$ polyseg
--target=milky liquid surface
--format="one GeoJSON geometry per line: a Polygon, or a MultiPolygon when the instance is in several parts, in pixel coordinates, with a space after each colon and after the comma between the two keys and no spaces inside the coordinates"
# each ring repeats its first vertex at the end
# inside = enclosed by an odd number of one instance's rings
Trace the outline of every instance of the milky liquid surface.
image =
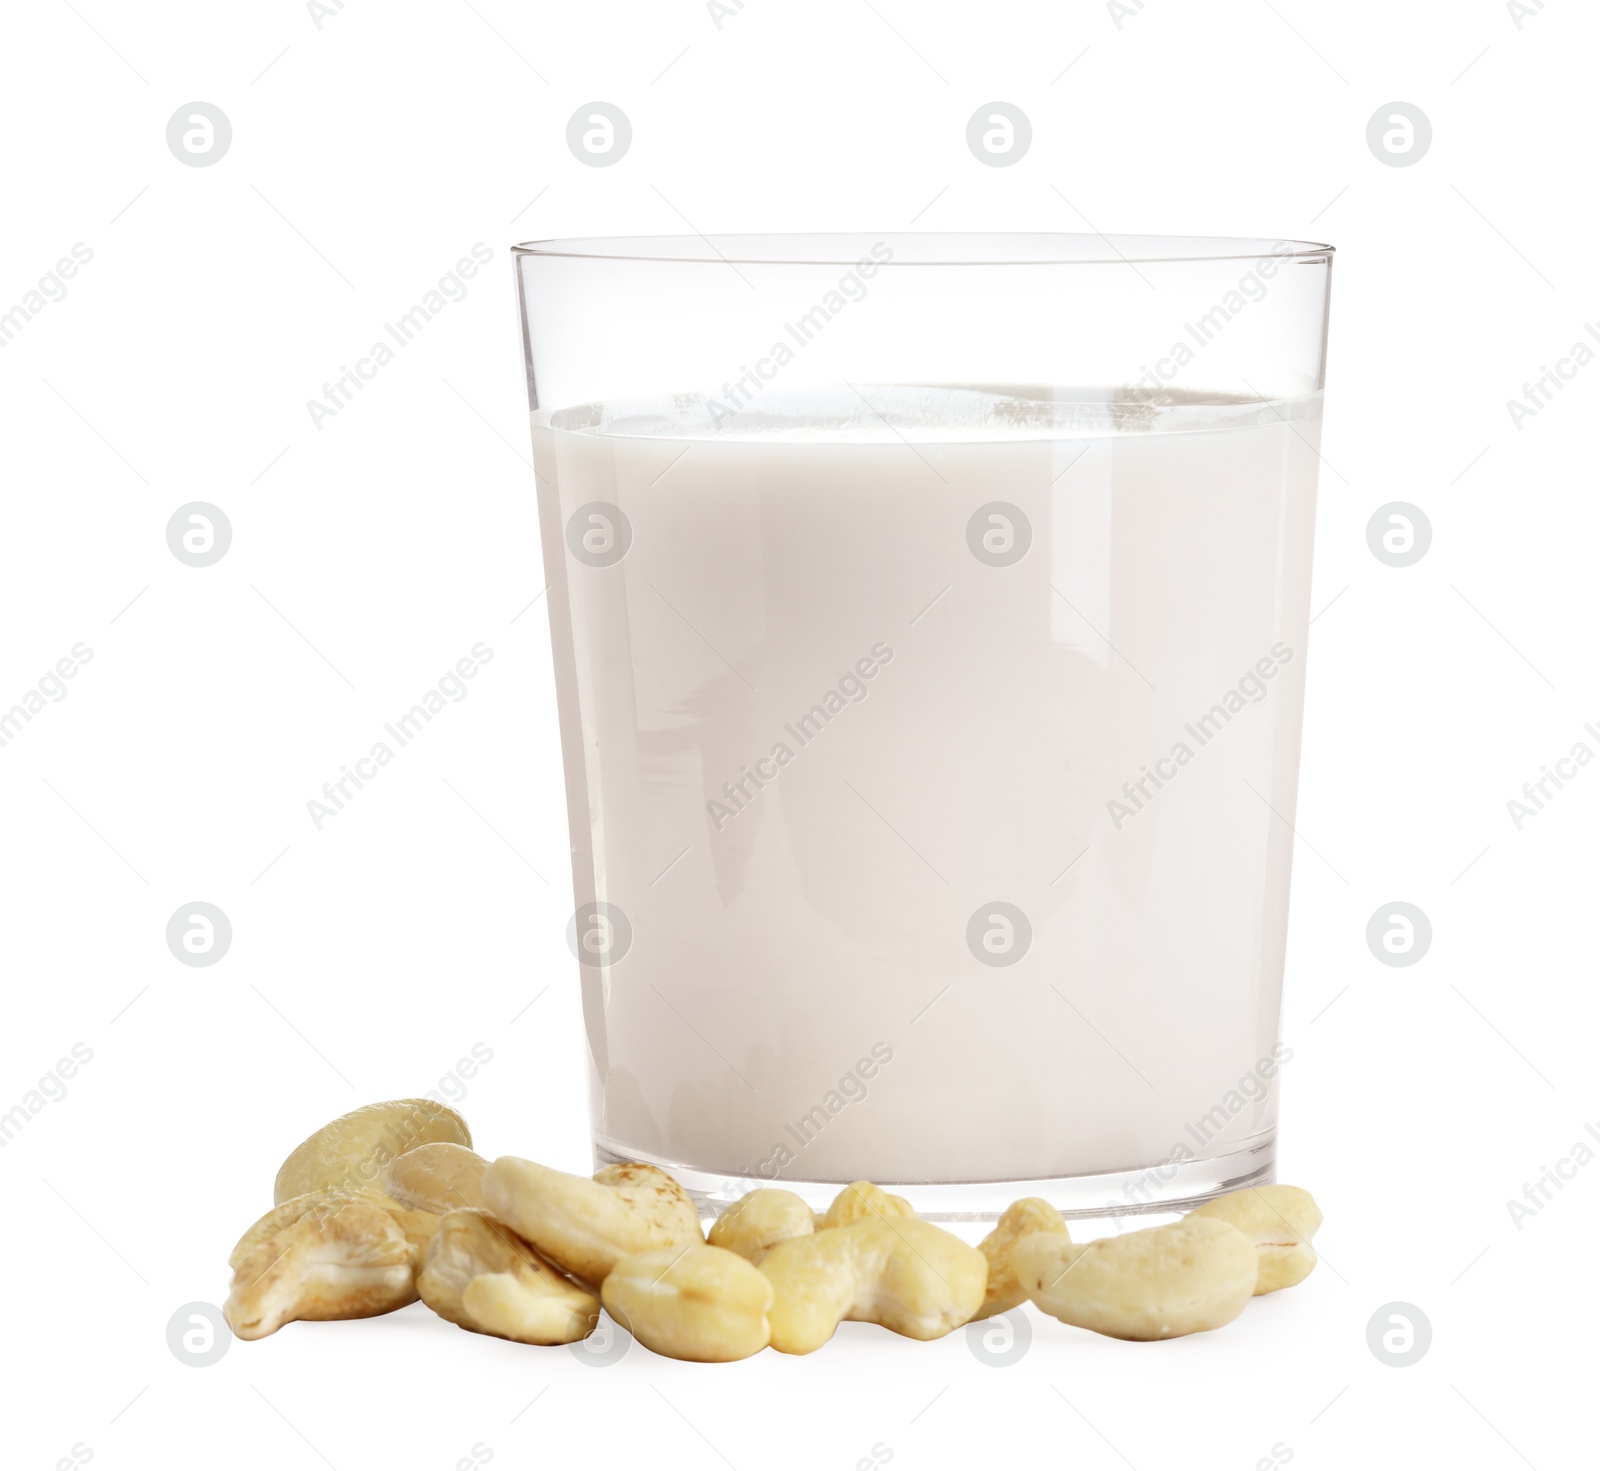
{"type": "Polygon", "coordinates": [[[624,914],[632,936],[620,959],[582,967],[597,1139],[615,1152],[731,1175],[893,1182],[1022,1179],[1141,1169],[1185,1151],[1202,1160],[1256,1143],[1274,1127],[1276,1042],[1302,705],[1320,400],[1150,404],[1082,390],[861,387],[832,394],[767,394],[735,418],[693,396],[535,414],[534,435],[579,907],[600,899],[624,914]]]}

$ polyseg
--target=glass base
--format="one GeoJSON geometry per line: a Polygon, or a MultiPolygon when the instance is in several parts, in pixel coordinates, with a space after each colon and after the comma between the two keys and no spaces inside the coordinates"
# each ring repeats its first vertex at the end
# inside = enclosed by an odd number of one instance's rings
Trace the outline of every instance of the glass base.
{"type": "MultiPolygon", "coordinates": [[[[1024,1197],[1043,1197],[1070,1219],[1114,1218],[1183,1212],[1215,1196],[1274,1180],[1275,1134],[1269,1133],[1230,1153],[1205,1159],[1161,1163],[1141,1170],[1050,1178],[945,1183],[873,1181],[908,1200],[919,1216],[932,1221],[993,1221],[1013,1202],[1024,1197]]],[[[717,1175],[648,1154],[622,1154],[595,1140],[595,1167],[633,1161],[653,1164],[674,1176],[690,1195],[703,1217],[714,1217],[747,1192],[764,1187],[780,1187],[800,1196],[815,1209],[824,1210],[848,1181],[822,1181],[717,1175]]]]}

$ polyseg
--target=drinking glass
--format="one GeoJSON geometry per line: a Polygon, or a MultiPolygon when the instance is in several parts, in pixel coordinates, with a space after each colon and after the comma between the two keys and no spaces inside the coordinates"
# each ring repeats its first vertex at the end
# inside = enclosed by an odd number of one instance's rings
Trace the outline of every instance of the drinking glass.
{"type": "Polygon", "coordinates": [[[781,1184],[819,1205],[856,1178],[891,1187],[932,1218],[987,1218],[1021,1195],[1044,1196],[1073,1216],[1174,1209],[1272,1176],[1280,1071],[1293,1055],[1278,1038],[1301,727],[1331,247],[1271,239],[889,234],[547,240],[516,251],[576,899],[568,934],[582,988],[596,1161],[646,1160],[672,1172],[710,1210],[759,1185],[781,1184]]]}

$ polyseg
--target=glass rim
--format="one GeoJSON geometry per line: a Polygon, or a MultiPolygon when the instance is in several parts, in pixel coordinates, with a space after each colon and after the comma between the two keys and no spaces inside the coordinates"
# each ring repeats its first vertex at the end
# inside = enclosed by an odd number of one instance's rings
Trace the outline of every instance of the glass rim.
{"type": "Polygon", "coordinates": [[[1268,258],[1311,262],[1333,256],[1333,245],[1292,239],[1159,235],[1106,235],[1093,233],[961,232],[870,232],[576,237],[523,242],[510,247],[513,256],[663,264],[851,267],[872,259],[879,269],[912,266],[1122,265],[1201,264],[1268,258]],[[876,254],[874,247],[891,249],[887,259],[876,254]]]}

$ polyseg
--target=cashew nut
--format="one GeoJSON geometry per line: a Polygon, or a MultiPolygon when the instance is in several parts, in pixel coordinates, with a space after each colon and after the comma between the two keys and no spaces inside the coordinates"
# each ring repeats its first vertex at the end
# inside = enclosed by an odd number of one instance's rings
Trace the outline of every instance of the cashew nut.
{"type": "Polygon", "coordinates": [[[874,1216],[779,1243],[767,1253],[758,1266],[774,1285],[775,1301],[770,1313],[772,1347],[786,1353],[808,1353],[824,1345],[843,1320],[873,1322],[909,1337],[925,1340],[940,1337],[972,1319],[984,1299],[987,1265],[982,1253],[953,1235],[917,1218],[874,1216]]]}
{"type": "Polygon", "coordinates": [[[1023,1238],[1011,1250],[1011,1267],[1030,1298],[1040,1309],[1064,1322],[1118,1338],[1138,1340],[1163,1339],[1221,1327],[1242,1313],[1256,1287],[1256,1250],[1249,1240],[1230,1224],[1191,1215],[1175,1223],[1076,1245],[1065,1235],[1041,1232],[1023,1238]]]}
{"type": "Polygon", "coordinates": [[[1041,1233],[1054,1234],[1070,1242],[1067,1225],[1060,1211],[1042,1198],[1024,1198],[1013,1203],[999,1218],[994,1229],[978,1244],[988,1263],[988,1274],[985,1300],[975,1317],[982,1319],[1006,1312],[1027,1300],[1028,1294],[1012,1269],[1011,1252],[1016,1243],[1030,1234],[1041,1233]]]}
{"type": "Polygon", "coordinates": [[[1217,1197],[1190,1211],[1190,1217],[1205,1217],[1225,1221],[1244,1234],[1256,1247],[1259,1268],[1254,1293],[1261,1295],[1298,1284],[1307,1277],[1318,1261],[1310,1240],[1322,1223],[1322,1214],[1309,1192],[1295,1186],[1268,1184],[1217,1197]]]}
{"type": "Polygon", "coordinates": [[[488,1162],[465,1146],[444,1142],[423,1144],[399,1156],[388,1168],[384,1182],[389,1196],[404,1205],[438,1214],[478,1206],[481,1201],[482,1178],[488,1162]]]}
{"type": "Polygon", "coordinates": [[[306,1138],[287,1158],[278,1172],[274,1188],[274,1203],[281,1203],[304,1194],[327,1189],[380,1190],[384,1173],[398,1156],[428,1142],[447,1142],[470,1147],[471,1137],[465,1121],[454,1110],[428,1099],[407,1099],[364,1106],[333,1121],[306,1138]]]}
{"type": "Polygon", "coordinates": [[[557,1265],[586,1285],[597,1287],[623,1258],[671,1247],[704,1244],[696,1208],[678,1183],[663,1171],[647,1164],[625,1163],[607,1166],[589,1180],[512,1156],[503,1156],[489,1165],[482,1180],[482,1207],[557,1265]]]}
{"type": "Polygon", "coordinates": [[[749,1357],[767,1346],[770,1332],[768,1314],[775,1296],[771,1282],[754,1265],[734,1252],[710,1245],[688,1245],[634,1256],[621,1261],[605,1279],[601,1295],[607,1311],[647,1347],[668,1357],[701,1362],[726,1362],[749,1357]]]}
{"type": "Polygon", "coordinates": [[[732,1251],[752,1263],[758,1263],[772,1247],[782,1241],[810,1234],[818,1227],[813,1210],[797,1195],[783,1189],[763,1188],[745,1194],[727,1208],[711,1227],[707,1237],[711,1245],[732,1251]]]}
{"type": "Polygon", "coordinates": [[[600,1304],[594,1296],[555,1270],[507,1228],[477,1209],[460,1209],[442,1216],[416,1283],[421,1297],[436,1314],[469,1330],[531,1344],[565,1344],[586,1338],[597,1323],[600,1304]]]}
{"type": "Polygon", "coordinates": [[[871,1217],[906,1219],[915,1219],[915,1211],[907,1200],[886,1192],[876,1185],[865,1181],[858,1181],[848,1185],[837,1195],[827,1211],[817,1222],[817,1230],[840,1227],[871,1217]]]}
{"type": "Polygon", "coordinates": [[[412,1253],[414,1265],[420,1265],[423,1253],[438,1224],[438,1215],[412,1209],[389,1197],[375,1191],[354,1192],[335,1189],[311,1192],[278,1205],[264,1215],[247,1230],[230,1254],[229,1265],[236,1268],[244,1255],[288,1227],[307,1218],[323,1219],[339,1212],[352,1203],[374,1205],[386,1211],[399,1227],[412,1253]]]}
{"type": "Polygon", "coordinates": [[[361,1318],[386,1313],[414,1301],[417,1259],[435,1218],[407,1210],[381,1196],[337,1191],[306,1194],[276,1207],[247,1231],[229,1258],[235,1274],[223,1312],[236,1336],[244,1340],[266,1337],[290,1321],[361,1318]]]}

